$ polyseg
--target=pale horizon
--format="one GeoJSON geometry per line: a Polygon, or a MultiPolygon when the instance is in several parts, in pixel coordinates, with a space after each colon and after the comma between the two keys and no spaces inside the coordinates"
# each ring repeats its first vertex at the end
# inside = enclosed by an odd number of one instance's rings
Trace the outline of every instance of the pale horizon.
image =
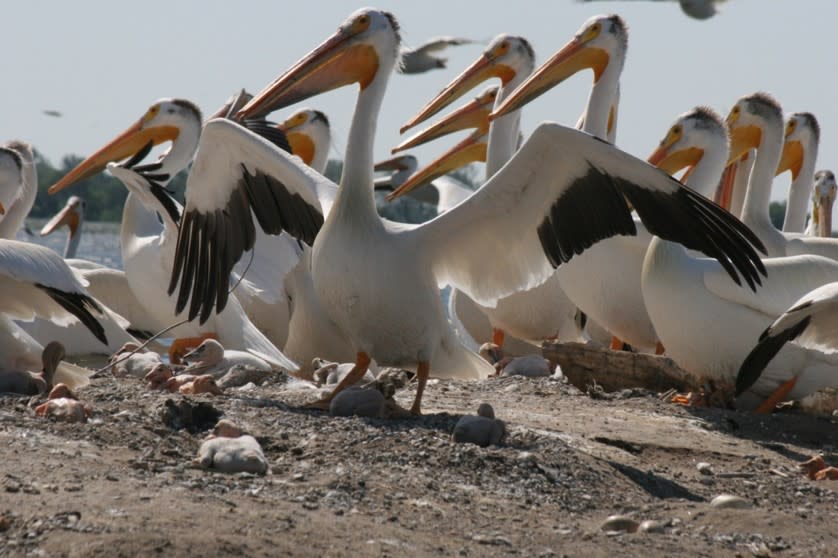
{"type": "MultiPolygon", "coordinates": [[[[239,88],[257,91],[329,35],[353,10],[367,4],[332,1],[310,3],[242,2],[234,12],[228,3],[147,1],[141,4],[121,5],[94,1],[48,4],[16,2],[6,7],[6,44],[14,46],[3,60],[10,79],[0,95],[5,108],[3,141],[19,138],[30,142],[56,166],[64,155],[88,155],[135,121],[152,102],[162,97],[183,97],[197,103],[207,115],[239,88]],[[61,112],[58,118],[42,113],[47,109],[61,112]]],[[[811,0],[802,11],[799,3],[731,0],[720,5],[720,14],[703,22],[686,17],[675,2],[627,1],[515,3],[490,0],[479,4],[431,2],[416,3],[378,2],[375,6],[392,11],[400,22],[405,43],[412,46],[438,35],[458,35],[486,42],[501,32],[520,34],[533,43],[539,65],[561,47],[592,14],[619,13],[630,28],[628,56],[622,79],[617,146],[644,159],[652,151],[677,116],[697,105],[708,105],[724,115],[739,97],[761,90],[775,95],[786,113],[810,111],[818,118],[822,130],[817,169],[834,168],[838,141],[832,131],[838,127],[838,114],[829,85],[836,64],[830,56],[835,47],[823,41],[831,35],[838,2],[811,0]]],[[[483,44],[449,48],[447,69],[409,76],[394,74],[379,118],[375,157],[384,159],[401,139],[398,128],[481,52],[483,44]]],[[[584,109],[592,79],[587,71],[530,103],[523,111],[522,126],[525,134],[546,119],[573,126],[584,109]]],[[[330,156],[341,160],[357,89],[353,87],[331,92],[300,104],[324,110],[331,120],[335,141],[330,156]]],[[[453,136],[413,151],[424,165],[461,138],[453,136]]],[[[775,182],[772,199],[786,198],[789,174],[775,182]]],[[[292,107],[272,116],[279,120],[298,107],[292,107]]]]}

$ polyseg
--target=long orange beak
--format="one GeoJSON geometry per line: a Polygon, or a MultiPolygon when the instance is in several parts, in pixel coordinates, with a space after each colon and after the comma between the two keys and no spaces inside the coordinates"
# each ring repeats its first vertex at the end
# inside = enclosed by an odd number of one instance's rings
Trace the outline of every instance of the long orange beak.
{"type": "Polygon", "coordinates": [[[179,128],[172,126],[156,126],[144,128],[142,120],[140,120],[94,154],[88,157],[48,189],[49,194],[54,194],[73,184],[103,171],[108,163],[119,161],[134,156],[142,150],[169,141],[173,141],[179,136],[179,128]]]}
{"type": "Polygon", "coordinates": [[[776,176],[790,169],[792,176],[792,180],[796,179],[802,167],[804,156],[804,151],[802,143],[798,140],[787,140],[784,144],[782,155],[776,171],[776,176]]]}
{"type": "Polygon", "coordinates": [[[594,82],[598,81],[609,61],[609,53],[603,49],[587,46],[579,37],[575,37],[516,88],[489,117],[491,121],[522,107],[542,94],[580,71],[590,68],[594,70],[594,82]]]}
{"type": "Polygon", "coordinates": [[[488,91],[453,112],[436,123],[412,136],[391,150],[393,154],[428,142],[443,136],[462,130],[472,128],[486,132],[489,126],[488,116],[497,97],[498,87],[493,85],[488,91]]]}
{"type": "Polygon", "coordinates": [[[416,115],[412,118],[400,129],[400,134],[436,114],[484,81],[494,77],[500,78],[503,85],[515,76],[515,71],[507,65],[497,62],[484,53],[469,67],[449,84],[416,115]]]}
{"type": "Polygon", "coordinates": [[[762,136],[762,132],[760,128],[754,125],[744,125],[742,126],[730,126],[730,149],[727,163],[730,164],[738,160],[747,152],[751,149],[759,146],[762,136]]]}
{"type": "Polygon", "coordinates": [[[236,119],[262,117],[275,110],[282,108],[324,92],[354,83],[359,83],[362,90],[370,84],[378,71],[379,61],[375,50],[370,44],[352,44],[353,33],[343,30],[337,32],[303,58],[264,89],[237,113],[236,119]]]}
{"type": "Polygon", "coordinates": [[[40,231],[40,236],[47,236],[61,226],[66,224],[69,228],[72,234],[75,233],[80,221],[80,217],[78,212],[74,206],[67,204],[62,210],[55,215],[44,225],[40,231]]]}
{"type": "Polygon", "coordinates": [[[476,129],[471,135],[424,168],[416,172],[404,183],[386,197],[387,201],[391,201],[423,185],[431,182],[435,179],[472,162],[485,162],[487,150],[487,132],[476,129]]]}
{"type": "Polygon", "coordinates": [[[671,175],[674,175],[681,170],[685,168],[691,169],[700,161],[704,154],[704,150],[696,147],[692,147],[671,152],[669,150],[669,146],[662,145],[647,159],[648,163],[657,167],[671,175]]]}

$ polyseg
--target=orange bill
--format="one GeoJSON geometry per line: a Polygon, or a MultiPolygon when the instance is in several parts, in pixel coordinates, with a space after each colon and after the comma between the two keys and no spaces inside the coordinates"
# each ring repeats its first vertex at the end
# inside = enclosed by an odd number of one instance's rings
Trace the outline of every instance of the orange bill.
{"type": "Polygon", "coordinates": [[[415,173],[404,183],[398,188],[389,194],[386,199],[391,201],[423,185],[428,184],[435,179],[472,162],[485,162],[487,149],[487,133],[477,130],[464,140],[442,155],[437,159],[424,168],[415,173]]]}

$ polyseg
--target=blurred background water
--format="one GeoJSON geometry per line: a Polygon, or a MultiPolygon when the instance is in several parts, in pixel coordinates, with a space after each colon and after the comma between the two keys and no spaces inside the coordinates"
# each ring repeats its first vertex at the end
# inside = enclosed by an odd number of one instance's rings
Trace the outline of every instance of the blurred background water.
{"type": "MultiPolygon", "coordinates": [[[[82,226],[81,238],[76,257],[93,261],[112,268],[123,269],[120,248],[119,237],[120,224],[112,222],[93,222],[85,221],[82,226]]],[[[38,232],[47,220],[43,219],[26,219],[26,226],[31,233],[21,230],[18,234],[17,239],[22,241],[31,242],[48,247],[63,255],[68,232],[66,227],[59,230],[46,237],[41,237],[38,232]]]]}

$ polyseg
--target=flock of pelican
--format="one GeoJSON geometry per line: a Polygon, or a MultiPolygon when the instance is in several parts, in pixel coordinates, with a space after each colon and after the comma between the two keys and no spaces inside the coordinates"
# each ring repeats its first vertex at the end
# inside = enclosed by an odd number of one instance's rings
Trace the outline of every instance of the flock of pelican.
{"type": "MultiPolygon", "coordinates": [[[[409,52],[402,47],[396,18],[383,11],[363,9],[351,15],[336,32],[254,96],[241,91],[205,121],[199,108],[185,99],[157,100],[138,120],[50,187],[52,194],[106,169],[128,188],[120,232],[124,273],[75,258],[85,202],[75,197],[40,232],[45,235],[66,224],[69,235],[64,257],[32,244],[0,239],[0,356],[0,370],[39,370],[43,345],[58,339],[71,354],[112,351],[142,335],[173,326],[170,359],[212,353],[214,361],[253,360],[299,375],[310,375],[313,357],[354,364],[330,395],[311,404],[326,408],[332,397],[380,365],[416,368],[417,389],[411,412],[419,414],[428,377],[479,379],[494,374],[494,367],[475,352],[478,345],[490,341],[512,353],[524,354],[545,340],[596,342],[668,355],[685,369],[737,395],[743,406],[770,412],[778,402],[838,385],[838,239],[829,238],[836,182],[830,171],[815,173],[819,128],[811,113],[795,113],[784,122],[780,104],[763,92],[740,97],[724,120],[710,108],[698,107],[678,116],[645,162],[615,147],[622,72],[628,43],[627,27],[619,15],[594,16],[540,68],[531,45],[524,37],[502,34],[402,127],[402,133],[428,120],[486,81],[498,79],[471,101],[394,147],[392,159],[376,163],[372,157],[378,116],[392,72],[415,73],[446,65],[428,54],[459,39],[443,39],[409,52]],[[350,84],[358,89],[339,185],[323,176],[332,142],[328,116],[313,108],[301,108],[277,124],[266,120],[271,113],[350,84]],[[590,69],[594,80],[586,106],[575,128],[545,121],[525,139],[519,126],[526,104],[577,73],[590,69]],[[420,224],[398,223],[379,217],[375,192],[385,190],[390,200],[407,194],[437,206],[437,217],[420,224]],[[772,180],[788,170],[793,175],[784,230],[775,229],[767,216],[772,180]],[[405,150],[465,129],[471,134],[423,168],[405,150]],[[485,182],[474,191],[446,174],[470,162],[485,162],[485,182]],[[166,189],[171,178],[190,166],[183,207],[166,189]],[[145,162],[153,146],[170,145],[157,161],[145,162]],[[447,309],[439,291],[452,287],[447,309]],[[813,220],[805,232],[810,198],[813,220]]],[[[37,185],[31,148],[17,141],[0,149],[0,236],[13,239],[34,201],[37,185]]],[[[85,370],[62,363],[54,375],[79,385],[85,370]]]]}

